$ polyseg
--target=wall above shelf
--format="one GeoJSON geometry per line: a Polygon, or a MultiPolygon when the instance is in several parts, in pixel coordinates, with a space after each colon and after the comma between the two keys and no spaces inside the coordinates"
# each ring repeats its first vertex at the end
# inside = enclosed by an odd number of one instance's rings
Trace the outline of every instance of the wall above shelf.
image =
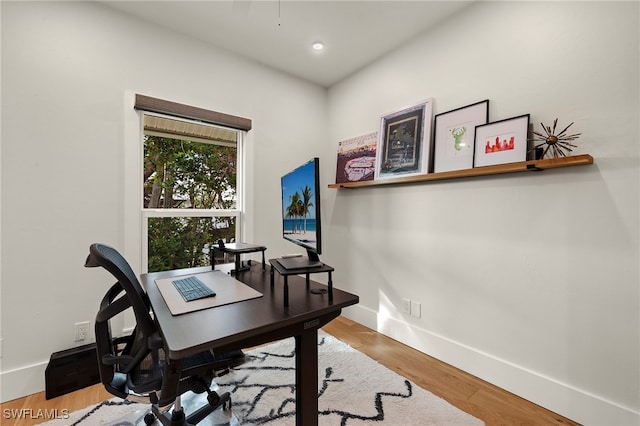
{"type": "Polygon", "coordinates": [[[411,176],[367,181],[329,184],[328,188],[357,188],[414,183],[481,176],[531,171],[539,171],[548,169],[588,165],[593,164],[593,157],[588,154],[558,158],[544,159],[482,167],[453,171],[425,174],[426,175],[411,176]]]}

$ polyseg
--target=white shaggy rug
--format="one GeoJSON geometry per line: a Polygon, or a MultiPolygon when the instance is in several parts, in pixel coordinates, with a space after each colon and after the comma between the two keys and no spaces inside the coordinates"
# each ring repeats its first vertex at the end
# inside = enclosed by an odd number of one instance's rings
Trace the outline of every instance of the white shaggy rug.
{"type": "MultiPolygon", "coordinates": [[[[419,387],[330,335],[320,331],[318,344],[319,370],[319,426],[353,426],[386,425],[403,426],[444,425],[448,426],[479,425],[484,423],[451,405],[446,401],[419,387]]],[[[247,362],[226,375],[215,379],[220,392],[232,392],[232,414],[219,411],[199,424],[211,425],[218,424],[243,425],[262,424],[278,426],[295,426],[295,380],[294,339],[290,338],[247,352],[247,362]]],[[[115,399],[71,414],[68,418],[46,423],[51,426],[74,425],[98,425],[105,424],[123,426],[145,425],[142,419],[147,407],[139,404],[124,404],[115,399]]],[[[183,403],[188,414],[191,406],[199,404],[202,395],[185,396],[183,403]]]]}

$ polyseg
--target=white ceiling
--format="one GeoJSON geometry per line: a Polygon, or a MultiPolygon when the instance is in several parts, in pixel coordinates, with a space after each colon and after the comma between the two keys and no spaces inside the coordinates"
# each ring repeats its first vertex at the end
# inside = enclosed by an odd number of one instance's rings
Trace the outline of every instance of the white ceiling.
{"type": "Polygon", "coordinates": [[[397,0],[373,1],[261,0],[157,1],[115,1],[105,0],[101,2],[115,9],[198,39],[277,69],[324,86],[328,87],[398,47],[471,3],[470,1],[401,1],[397,0]],[[311,43],[322,40],[326,47],[320,52],[311,50],[311,43]]]}

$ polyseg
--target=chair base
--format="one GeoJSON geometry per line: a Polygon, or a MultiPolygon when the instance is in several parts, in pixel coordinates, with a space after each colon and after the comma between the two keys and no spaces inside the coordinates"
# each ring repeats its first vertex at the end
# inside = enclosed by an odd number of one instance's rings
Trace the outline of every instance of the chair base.
{"type": "Polygon", "coordinates": [[[188,426],[197,424],[206,418],[219,408],[223,410],[231,410],[231,397],[229,391],[220,395],[212,391],[207,398],[208,404],[203,406],[196,411],[187,416],[178,401],[172,410],[162,414],[157,404],[152,405],[152,412],[145,417],[145,423],[149,425],[153,424],[156,418],[163,426],[188,426]]]}

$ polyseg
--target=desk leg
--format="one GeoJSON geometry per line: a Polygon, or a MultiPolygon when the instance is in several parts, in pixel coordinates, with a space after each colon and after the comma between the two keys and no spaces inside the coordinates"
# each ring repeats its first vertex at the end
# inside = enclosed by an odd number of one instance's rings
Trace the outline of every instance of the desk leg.
{"type": "Polygon", "coordinates": [[[288,285],[288,276],[285,275],[284,278],[284,306],[287,307],[288,307],[289,290],[288,285]]]}
{"type": "Polygon", "coordinates": [[[329,302],[332,303],[333,301],[333,292],[332,277],[332,273],[330,270],[328,273],[328,284],[329,302]]]}
{"type": "Polygon", "coordinates": [[[295,337],[296,345],[296,426],[318,426],[318,360],[317,329],[311,329],[306,331],[301,335],[295,337]]]}

